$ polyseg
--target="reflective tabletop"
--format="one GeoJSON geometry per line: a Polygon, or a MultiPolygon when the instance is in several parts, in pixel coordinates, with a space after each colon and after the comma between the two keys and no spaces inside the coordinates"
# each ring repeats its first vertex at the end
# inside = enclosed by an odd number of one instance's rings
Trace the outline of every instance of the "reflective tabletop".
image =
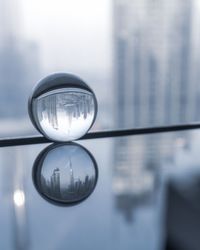
{"type": "Polygon", "coordinates": [[[200,131],[195,131],[139,136],[132,136],[104,139],[96,139],[60,144],[43,144],[0,148],[1,165],[0,170],[0,198],[1,202],[0,217],[2,233],[0,237],[0,249],[49,249],[56,250],[71,249],[137,249],[146,250],[179,249],[198,249],[199,243],[198,234],[200,227],[200,205],[199,201],[200,193],[200,131]]]}

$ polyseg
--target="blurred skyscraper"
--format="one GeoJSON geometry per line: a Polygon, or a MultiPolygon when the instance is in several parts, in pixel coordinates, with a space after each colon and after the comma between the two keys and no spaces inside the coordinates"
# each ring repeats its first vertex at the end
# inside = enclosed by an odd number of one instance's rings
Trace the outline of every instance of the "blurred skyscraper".
{"type": "MultiPolygon", "coordinates": [[[[199,14],[196,10],[197,0],[176,0],[172,1],[160,0],[114,0],[113,4],[114,12],[114,62],[115,92],[116,100],[115,104],[116,110],[116,121],[119,127],[123,128],[165,125],[197,121],[200,117],[198,110],[200,103],[199,87],[198,80],[200,76],[199,68],[200,64],[199,42],[200,34],[197,24],[199,23],[199,14]]],[[[139,189],[142,196],[146,189],[146,184],[145,177],[149,173],[149,169],[156,173],[159,166],[167,153],[160,148],[161,137],[146,136],[145,138],[140,137],[133,140],[122,138],[115,146],[115,167],[114,171],[115,175],[113,186],[117,196],[135,196],[134,183],[141,179],[141,173],[143,173],[144,181],[141,180],[139,189]],[[129,164],[134,164],[136,171],[134,173],[130,172],[129,164]]],[[[153,186],[155,181],[150,181],[153,186]]]]}
{"type": "Polygon", "coordinates": [[[198,81],[200,74],[198,69],[200,65],[200,54],[194,44],[200,34],[196,25],[196,17],[193,12],[195,0],[187,0],[183,1],[179,0],[170,1],[160,0],[114,0],[114,21],[115,65],[115,78],[117,99],[116,100],[117,120],[119,127],[127,127],[163,125],[185,122],[195,121],[199,119],[198,108],[200,99],[198,81]]]}
{"type": "Polygon", "coordinates": [[[19,5],[18,0],[0,0],[0,118],[11,118],[22,117],[26,115],[27,109],[27,98],[30,91],[31,87],[36,80],[38,76],[39,69],[38,54],[38,49],[36,44],[32,42],[27,42],[25,38],[23,38],[21,30],[20,9],[19,5]]]}

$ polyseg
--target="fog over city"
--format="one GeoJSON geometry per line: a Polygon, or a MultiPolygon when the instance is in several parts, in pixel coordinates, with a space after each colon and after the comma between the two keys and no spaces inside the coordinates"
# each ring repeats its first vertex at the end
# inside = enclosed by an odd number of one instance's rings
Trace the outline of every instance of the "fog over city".
{"type": "MultiPolygon", "coordinates": [[[[85,80],[95,92],[98,102],[98,112],[97,119],[92,129],[96,130],[158,126],[199,122],[200,92],[200,4],[199,0],[104,0],[100,1],[88,0],[0,0],[0,136],[28,135],[37,133],[30,122],[27,112],[27,101],[32,88],[37,81],[49,74],[59,71],[74,73],[85,80]]],[[[2,165],[0,169],[2,204],[2,225],[7,225],[8,217],[11,222],[6,235],[0,242],[0,246],[6,245],[12,249],[38,249],[37,244],[41,241],[40,249],[65,249],[67,245],[71,249],[88,249],[95,244],[95,250],[104,248],[120,250],[124,249],[161,250],[164,245],[166,224],[165,217],[168,181],[178,179],[178,183],[185,189],[185,183],[198,183],[200,176],[199,132],[184,132],[99,139],[80,141],[97,162],[99,178],[97,184],[93,173],[82,172],[85,166],[90,166],[78,151],[72,160],[70,149],[63,151],[58,148],[58,156],[50,155],[40,179],[47,196],[55,196],[64,199],[71,197],[75,193],[79,198],[82,190],[85,195],[91,187],[97,187],[85,203],[66,209],[50,206],[35,190],[31,177],[33,173],[33,165],[40,152],[47,145],[33,145],[22,147],[3,148],[0,154],[2,165]],[[64,157],[62,166],[58,165],[61,153],[64,157]]],[[[55,99],[48,98],[48,103],[42,102],[42,108],[51,106],[45,117],[57,117],[55,99]]],[[[87,112],[82,102],[83,107],[75,106],[69,116],[79,116],[80,111],[86,119],[87,112]]],[[[52,119],[52,123],[58,128],[57,120],[52,119]]]]}
{"type": "Polygon", "coordinates": [[[50,1],[44,0],[42,1],[18,0],[21,5],[22,17],[24,21],[22,27],[25,36],[32,40],[35,40],[40,46],[41,59],[46,72],[58,70],[81,71],[92,72],[110,70],[111,42],[112,35],[111,31],[112,13],[110,0],[95,1],[91,0],[82,1],[78,0],[73,1],[67,0],[50,1]]]}
{"type": "Polygon", "coordinates": [[[13,135],[37,133],[30,123],[27,114],[27,101],[33,86],[42,78],[49,74],[56,72],[63,72],[72,73],[84,79],[94,90],[101,105],[99,105],[99,118],[96,124],[96,129],[110,126],[114,119],[107,119],[108,113],[111,109],[112,98],[109,98],[107,88],[112,91],[111,68],[112,47],[111,44],[112,37],[111,26],[112,14],[110,1],[105,1],[95,2],[90,0],[84,1],[65,1],[59,0],[58,2],[50,1],[29,1],[19,0],[9,1],[0,0],[0,18],[1,22],[0,27],[0,73],[1,103],[0,114],[2,122],[0,126],[1,130],[0,134],[6,136],[13,135]],[[13,128],[13,119],[20,125],[13,128]],[[7,101],[8,99],[12,100],[12,103],[7,101]],[[3,108],[6,102],[6,110],[3,108]],[[17,107],[14,103],[18,103],[17,107]]]}

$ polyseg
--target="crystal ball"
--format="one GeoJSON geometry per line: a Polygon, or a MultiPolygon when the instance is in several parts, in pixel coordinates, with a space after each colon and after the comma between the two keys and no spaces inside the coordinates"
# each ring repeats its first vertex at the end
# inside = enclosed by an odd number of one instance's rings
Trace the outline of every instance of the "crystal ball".
{"type": "Polygon", "coordinates": [[[73,205],[81,202],[90,196],[94,190],[97,182],[98,176],[98,168],[95,160],[91,153],[86,149],[84,147],[72,142],[57,144],[53,144],[44,149],[38,156],[35,161],[32,172],[33,180],[36,189],[42,197],[48,201],[57,205],[73,205]]]}
{"type": "Polygon", "coordinates": [[[35,87],[32,94],[29,99],[28,107],[30,119],[37,130],[50,140],[57,141],[70,141],[78,139],[88,132],[95,120],[97,113],[97,101],[94,93],[90,87],[82,80],[74,75],[63,73],[58,73],[46,77],[39,82],[35,87]]]}

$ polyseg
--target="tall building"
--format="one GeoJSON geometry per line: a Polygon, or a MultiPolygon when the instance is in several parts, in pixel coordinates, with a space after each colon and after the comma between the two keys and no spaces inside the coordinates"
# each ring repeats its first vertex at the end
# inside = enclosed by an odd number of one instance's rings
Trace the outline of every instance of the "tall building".
{"type": "Polygon", "coordinates": [[[28,42],[22,35],[22,30],[20,16],[20,8],[18,0],[0,0],[0,115],[1,119],[6,118],[12,118],[21,117],[25,116],[27,107],[27,101],[30,90],[30,86],[37,80],[39,70],[38,53],[37,45],[32,42],[28,42]]]}
{"type": "Polygon", "coordinates": [[[163,125],[198,120],[197,111],[199,102],[198,73],[193,71],[197,64],[200,65],[200,61],[197,57],[194,52],[197,48],[193,48],[193,40],[197,35],[197,31],[193,25],[193,7],[194,1],[188,0],[184,1],[178,0],[173,1],[157,0],[114,0],[114,14],[115,72],[115,77],[117,100],[116,99],[117,113],[117,121],[119,126],[123,127],[163,125]]]}
{"type": "MultiPolygon", "coordinates": [[[[200,96],[198,82],[199,77],[200,55],[198,52],[200,48],[198,43],[200,35],[196,25],[199,21],[198,17],[199,13],[195,11],[196,0],[176,0],[172,1],[158,0],[113,0],[114,17],[114,62],[115,92],[116,100],[115,104],[116,110],[116,124],[121,128],[165,125],[197,121],[200,117],[198,111],[200,96]]],[[[115,146],[114,181],[114,188],[116,196],[129,193],[134,196],[134,187],[133,183],[141,179],[141,172],[145,178],[149,173],[149,168],[157,176],[158,167],[161,164],[160,159],[164,159],[166,153],[162,152],[160,145],[162,142],[162,137],[155,137],[147,136],[144,138],[141,137],[130,140],[123,138],[117,141],[115,146]],[[133,174],[132,172],[138,169],[142,169],[133,174]],[[135,167],[129,167],[130,164],[135,164],[135,167]]],[[[141,181],[141,192],[145,189],[144,183],[141,181]]],[[[157,182],[151,181],[152,185],[157,182]]]]}
{"type": "Polygon", "coordinates": [[[58,168],[54,169],[52,174],[51,177],[51,189],[50,189],[52,194],[57,198],[61,197],[60,177],[60,170],[61,169],[58,168]]]}

